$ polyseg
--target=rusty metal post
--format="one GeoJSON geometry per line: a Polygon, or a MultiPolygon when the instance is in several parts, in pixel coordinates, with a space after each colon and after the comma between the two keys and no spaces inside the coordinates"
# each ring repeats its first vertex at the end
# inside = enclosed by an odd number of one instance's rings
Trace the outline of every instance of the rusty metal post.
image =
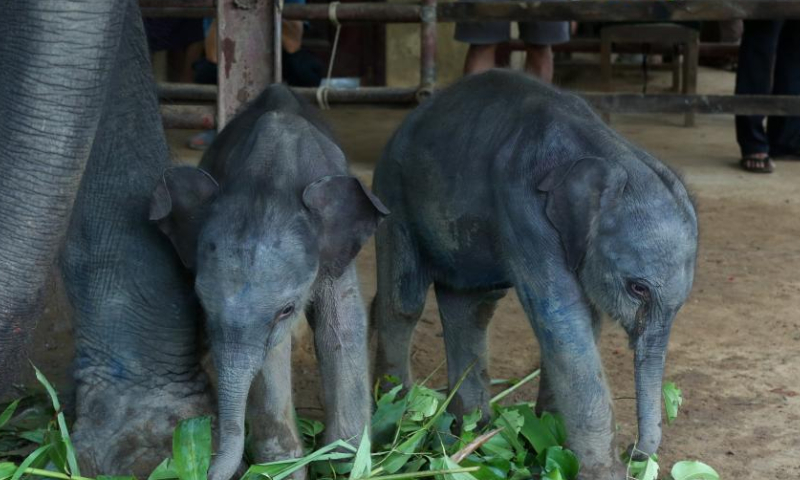
{"type": "Polygon", "coordinates": [[[243,105],[252,100],[269,84],[274,81],[274,50],[275,11],[274,0],[217,0],[218,51],[218,84],[219,88],[217,108],[217,129],[221,130],[243,105]]]}
{"type": "Polygon", "coordinates": [[[432,94],[435,87],[436,77],[437,24],[436,8],[436,0],[422,0],[422,5],[420,14],[421,20],[420,35],[421,48],[420,55],[420,88],[418,92],[418,97],[420,101],[432,94]]]}

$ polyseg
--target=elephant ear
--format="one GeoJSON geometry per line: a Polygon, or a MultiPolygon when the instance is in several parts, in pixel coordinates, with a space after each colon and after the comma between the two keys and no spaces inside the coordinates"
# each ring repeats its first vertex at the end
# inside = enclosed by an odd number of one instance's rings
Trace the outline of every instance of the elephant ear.
{"type": "Polygon", "coordinates": [[[585,256],[594,225],[601,214],[616,202],[627,183],[627,173],[617,162],[595,157],[586,157],[570,163],[554,168],[538,186],[539,190],[547,193],[546,208],[546,216],[559,234],[568,266],[572,271],[576,271],[585,256]]]}
{"type": "Polygon", "coordinates": [[[206,215],[207,207],[217,196],[219,189],[217,182],[204,170],[189,166],[169,167],[163,174],[161,180],[152,193],[149,218],[156,223],[161,231],[168,236],[184,265],[192,270],[195,264],[198,233],[206,215]]]}
{"type": "Polygon", "coordinates": [[[319,236],[318,241],[320,256],[320,267],[328,274],[335,278],[339,277],[357,254],[363,245],[374,232],[381,219],[389,213],[388,209],[355,177],[344,175],[336,175],[323,177],[306,186],[302,195],[303,204],[312,212],[319,226],[319,236]]]}

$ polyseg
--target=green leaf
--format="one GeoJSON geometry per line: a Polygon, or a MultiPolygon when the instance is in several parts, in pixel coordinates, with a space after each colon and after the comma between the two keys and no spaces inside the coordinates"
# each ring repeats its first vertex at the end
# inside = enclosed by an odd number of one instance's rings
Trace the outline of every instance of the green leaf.
{"type": "Polygon", "coordinates": [[[57,421],[61,437],[64,445],[66,457],[70,472],[72,476],[80,476],[80,472],[74,448],[69,435],[65,417],[61,409],[60,403],[57,396],[56,391],[39,369],[33,366],[37,379],[45,388],[51,400],[54,410],[57,414],[57,421]]]}
{"type": "Polygon", "coordinates": [[[568,480],[572,480],[577,477],[579,470],[579,461],[574,453],[560,446],[556,446],[547,448],[545,455],[545,471],[549,472],[555,469],[559,470],[563,477],[568,480]]]}
{"type": "MultiPolygon", "coordinates": [[[[430,466],[429,470],[433,471],[442,470],[449,470],[461,468],[459,465],[446,456],[441,457],[435,457],[430,459],[430,466]]],[[[436,480],[476,480],[472,474],[467,472],[460,472],[456,473],[443,473],[445,474],[435,476],[436,480]]]]}
{"type": "Polygon", "coordinates": [[[101,475],[97,476],[96,480],[135,480],[137,479],[133,476],[112,476],[101,475]]]}
{"type": "Polygon", "coordinates": [[[11,418],[19,404],[20,400],[19,399],[12,402],[0,415],[0,428],[2,428],[8,421],[11,418]]]}
{"type": "Polygon", "coordinates": [[[427,435],[427,431],[423,428],[414,433],[400,444],[388,454],[384,461],[381,465],[385,471],[391,474],[398,472],[411,458],[411,457],[418,449],[427,435]]]}
{"type": "Polygon", "coordinates": [[[17,468],[16,464],[9,462],[0,462],[0,480],[8,480],[13,475],[17,468]]]}
{"type": "Polygon", "coordinates": [[[211,432],[210,417],[197,417],[180,421],[173,434],[173,465],[179,480],[206,480],[211,456],[211,432]]]}
{"type": "Polygon", "coordinates": [[[372,417],[371,423],[372,429],[372,439],[374,444],[379,445],[383,445],[392,441],[397,427],[401,420],[405,411],[407,403],[406,398],[396,399],[403,386],[398,385],[389,392],[383,395],[376,404],[376,410],[372,417]]]}
{"type": "Polygon", "coordinates": [[[566,428],[563,419],[560,415],[547,412],[543,412],[540,419],[542,424],[550,431],[558,445],[564,445],[567,438],[566,428]]]}
{"type": "Polygon", "coordinates": [[[464,416],[462,420],[462,432],[470,432],[476,429],[478,423],[482,417],[482,413],[480,408],[477,409],[470,413],[464,416]]]}
{"type": "Polygon", "coordinates": [[[171,459],[167,458],[160,464],[156,467],[150,475],[147,480],[164,480],[177,479],[178,475],[174,467],[174,463],[171,459]]]}
{"type": "Polygon", "coordinates": [[[713,468],[706,464],[698,461],[681,461],[674,464],[671,471],[671,475],[674,480],[719,480],[719,475],[713,468]]]}
{"type": "Polygon", "coordinates": [[[350,479],[354,480],[362,478],[369,477],[372,469],[371,456],[371,445],[368,426],[365,426],[362,436],[361,441],[356,454],[350,476],[350,479]]]}
{"type": "Polygon", "coordinates": [[[46,453],[52,447],[49,445],[43,445],[37,449],[29,455],[25,459],[19,466],[14,473],[11,478],[11,480],[19,480],[22,476],[27,468],[28,468],[40,457],[46,453]]]}
{"type": "Polygon", "coordinates": [[[439,402],[444,397],[433,390],[423,386],[418,385],[414,385],[411,390],[408,396],[408,404],[407,409],[408,417],[411,421],[418,422],[431,417],[436,413],[439,402]]]}
{"type": "Polygon", "coordinates": [[[488,456],[496,457],[503,460],[508,461],[515,456],[512,446],[508,442],[502,435],[496,435],[480,447],[481,452],[488,456]]]}
{"type": "Polygon", "coordinates": [[[542,480],[564,480],[560,470],[558,469],[554,469],[547,472],[542,476],[542,480]]]}
{"type": "Polygon", "coordinates": [[[298,428],[303,436],[309,437],[313,438],[324,431],[324,424],[321,422],[301,417],[297,417],[298,428]]]}
{"type": "Polygon", "coordinates": [[[44,429],[38,429],[30,431],[24,431],[17,434],[18,437],[36,444],[43,444],[45,441],[45,437],[48,431],[44,429]]]}
{"type": "Polygon", "coordinates": [[[525,439],[532,445],[537,452],[544,452],[547,448],[560,445],[558,440],[549,427],[540,420],[529,406],[524,404],[507,408],[513,410],[520,414],[524,420],[520,432],[525,439]]]}
{"type": "Polygon", "coordinates": [[[45,434],[45,443],[51,445],[52,448],[49,451],[49,459],[60,472],[68,472],[68,463],[66,453],[66,447],[58,432],[50,430],[45,434]]]}
{"type": "Polygon", "coordinates": [[[659,468],[658,464],[656,460],[655,456],[650,456],[645,463],[644,469],[635,477],[639,480],[657,480],[659,468]]]}
{"type": "Polygon", "coordinates": [[[524,424],[525,420],[523,416],[516,411],[509,409],[499,408],[497,417],[493,423],[493,426],[504,428],[500,433],[513,448],[517,455],[523,457],[527,452],[527,450],[520,440],[519,435],[520,431],[524,424]]]}
{"type": "Polygon", "coordinates": [[[666,416],[668,424],[671,424],[677,416],[679,408],[683,402],[682,391],[672,382],[665,382],[662,387],[662,392],[665,405],[666,416]]]}

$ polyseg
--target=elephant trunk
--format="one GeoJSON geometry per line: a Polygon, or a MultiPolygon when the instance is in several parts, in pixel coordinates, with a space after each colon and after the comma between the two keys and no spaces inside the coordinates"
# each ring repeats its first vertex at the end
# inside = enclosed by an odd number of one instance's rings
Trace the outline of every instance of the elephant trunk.
{"type": "Polygon", "coordinates": [[[659,324],[659,319],[651,323],[649,331],[645,331],[635,344],[635,383],[637,403],[638,431],[638,440],[632,453],[632,457],[640,459],[645,455],[649,456],[656,452],[660,444],[662,432],[661,425],[661,398],[662,382],[671,322],[670,317],[666,322],[662,323],[663,327],[658,328],[652,323],[659,324]]]}
{"type": "Polygon", "coordinates": [[[264,348],[246,347],[239,345],[229,345],[212,349],[218,377],[218,434],[219,442],[218,449],[209,473],[209,480],[228,480],[234,476],[242,460],[244,451],[245,431],[245,416],[248,394],[254,378],[264,360],[264,348]]]}

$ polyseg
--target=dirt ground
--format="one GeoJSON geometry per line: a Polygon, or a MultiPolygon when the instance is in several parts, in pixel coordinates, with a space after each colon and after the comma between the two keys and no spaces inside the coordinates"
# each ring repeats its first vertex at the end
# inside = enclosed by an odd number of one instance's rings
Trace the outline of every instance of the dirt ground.
{"type": "MultiPolygon", "coordinates": [[[[683,172],[697,200],[702,231],[694,292],[677,319],[670,344],[665,380],[674,381],[683,391],[685,403],[675,424],[665,427],[660,456],[665,473],[677,459],[700,459],[716,468],[724,478],[800,478],[800,321],[797,313],[800,306],[800,162],[779,162],[774,175],[748,175],[737,168],[738,153],[731,116],[698,116],[696,128],[683,128],[681,115],[650,115],[646,116],[614,116],[612,123],[620,132],[683,172]]],[[[372,167],[389,135],[408,111],[402,110],[341,108],[326,113],[338,132],[354,172],[369,183],[372,167]]],[[[512,294],[502,301],[491,327],[491,373],[494,378],[519,378],[537,368],[539,348],[516,297],[512,294]]],[[[632,441],[636,424],[631,355],[621,329],[607,324],[601,347],[614,399],[621,447],[632,441]]],[[[64,386],[71,351],[70,330],[60,303],[53,301],[38,332],[33,361],[64,386]]],[[[417,376],[425,376],[445,360],[435,301],[430,297],[417,332],[413,349],[413,363],[417,376]]],[[[300,415],[320,416],[320,397],[312,349],[307,338],[296,346],[295,396],[300,415]]],[[[370,243],[357,258],[364,298],[371,299],[375,289],[375,250],[370,243]]],[[[701,68],[699,91],[709,93],[732,92],[733,74],[701,68]]],[[[559,72],[559,82],[575,88],[591,88],[597,69],[580,72],[559,72]]],[[[178,161],[195,162],[197,154],[181,147],[193,132],[173,131],[168,133],[178,161]]],[[[639,72],[623,74],[620,88],[639,90],[639,72]]],[[[668,73],[656,73],[648,82],[651,90],[660,90],[668,83],[668,73]]],[[[511,400],[535,399],[536,381],[517,392],[511,400]]],[[[432,377],[434,387],[446,383],[443,370],[432,377]]]]}

